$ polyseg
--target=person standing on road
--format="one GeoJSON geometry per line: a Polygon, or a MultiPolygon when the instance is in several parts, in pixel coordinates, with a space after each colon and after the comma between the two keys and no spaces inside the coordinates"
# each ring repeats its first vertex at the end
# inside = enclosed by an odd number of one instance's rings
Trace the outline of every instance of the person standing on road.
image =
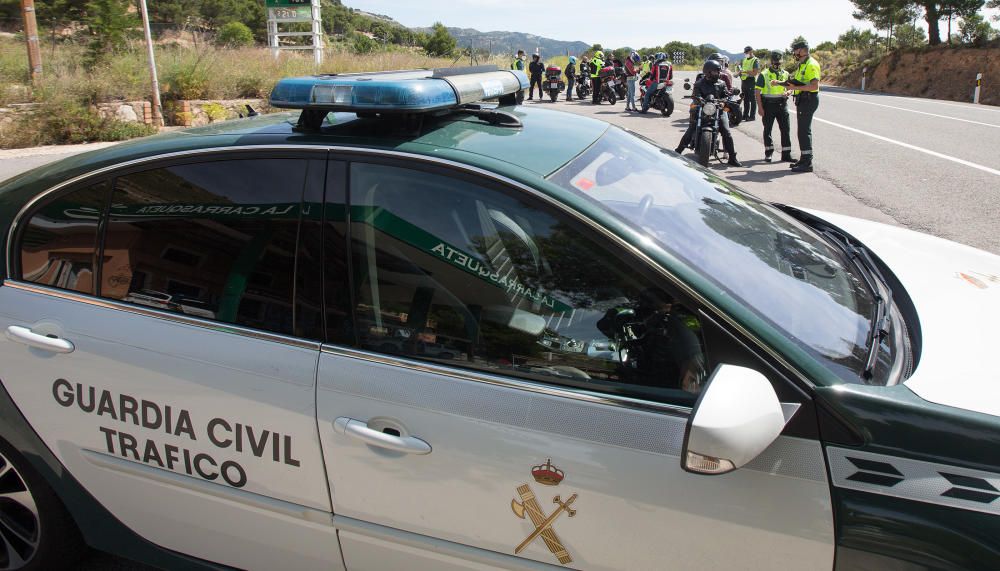
{"type": "Polygon", "coordinates": [[[755,86],[757,82],[757,77],[760,72],[760,61],[754,54],[754,49],[750,46],[746,46],[744,50],[744,58],[740,66],[741,91],[744,95],[743,102],[743,121],[754,121],[758,112],[756,99],[754,96],[755,86]]]}
{"type": "Polygon", "coordinates": [[[819,100],[819,82],[821,78],[821,69],[819,64],[814,58],[810,56],[808,43],[804,41],[798,41],[792,45],[793,56],[797,59],[799,64],[797,69],[791,78],[783,84],[787,88],[793,88],[797,112],[797,135],[800,151],[799,161],[793,164],[791,168],[794,172],[812,172],[814,156],[811,125],[813,117],[818,108],[819,100]]]}
{"type": "MultiPolygon", "coordinates": [[[[525,71],[525,60],[526,58],[524,50],[519,49],[514,60],[511,64],[510,69],[512,70],[525,71]]],[[[520,89],[516,94],[516,101],[518,105],[523,104],[524,96],[523,89],[520,89]]]]}
{"type": "MultiPolygon", "coordinates": [[[[769,56],[770,66],[760,72],[755,87],[755,98],[759,114],[763,120],[763,134],[765,149],[765,162],[771,162],[774,149],[772,134],[774,122],[777,121],[781,139],[781,162],[792,162],[789,115],[787,107],[788,93],[783,84],[789,80],[789,74],[781,67],[783,56],[780,51],[771,51],[769,56]]],[[[749,93],[744,96],[749,98],[749,93]]]]}
{"type": "Polygon", "coordinates": [[[601,82],[599,74],[601,69],[604,67],[604,55],[602,51],[598,51],[594,55],[590,65],[592,85],[592,104],[600,104],[602,101],[601,86],[601,82]]]}
{"type": "Polygon", "coordinates": [[[570,56],[567,66],[564,72],[567,79],[567,92],[566,101],[572,101],[572,97],[575,84],[576,72],[576,64],[577,60],[575,56],[570,56]]]}
{"type": "Polygon", "coordinates": [[[531,63],[529,65],[530,84],[528,100],[532,100],[533,98],[535,87],[537,85],[540,100],[544,94],[542,83],[542,79],[545,68],[544,64],[540,59],[540,54],[533,54],[531,63]]]}
{"type": "Polygon", "coordinates": [[[632,51],[625,62],[625,67],[627,83],[626,111],[637,111],[635,98],[636,90],[636,86],[641,70],[642,58],[637,52],[632,51]]]}

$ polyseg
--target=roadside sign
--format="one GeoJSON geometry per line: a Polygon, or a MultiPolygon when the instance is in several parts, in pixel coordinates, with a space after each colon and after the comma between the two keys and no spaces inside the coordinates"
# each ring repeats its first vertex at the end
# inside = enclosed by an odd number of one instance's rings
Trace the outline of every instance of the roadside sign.
{"type": "Polygon", "coordinates": [[[264,0],[268,18],[267,24],[269,45],[275,58],[283,50],[313,50],[315,64],[322,64],[323,52],[323,33],[320,13],[321,9],[321,0],[264,0]],[[280,24],[307,23],[311,24],[311,31],[279,31],[280,24]],[[282,38],[308,37],[311,41],[307,44],[296,44],[282,43],[282,38]]]}

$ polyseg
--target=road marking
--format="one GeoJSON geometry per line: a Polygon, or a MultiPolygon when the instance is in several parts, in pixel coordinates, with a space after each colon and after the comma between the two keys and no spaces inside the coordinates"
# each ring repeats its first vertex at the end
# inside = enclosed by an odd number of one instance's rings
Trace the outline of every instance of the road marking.
{"type": "Polygon", "coordinates": [[[841,96],[834,95],[827,93],[825,96],[830,98],[846,100],[852,102],[878,106],[910,112],[929,116],[942,118],[996,128],[1000,128],[1000,125],[965,119],[944,115],[894,106],[841,96]]]}
{"type": "Polygon", "coordinates": [[[829,91],[843,92],[862,95],[871,95],[916,102],[918,103],[943,105],[975,111],[979,111],[1000,112],[1000,108],[992,105],[952,102],[935,99],[903,96],[874,91],[865,91],[824,84],[820,86],[829,91]]]}
{"type": "Polygon", "coordinates": [[[986,172],[995,175],[1000,176],[1000,171],[989,167],[944,154],[931,150],[892,139],[865,131],[816,117],[814,120],[822,123],[827,124],[876,139],[943,159],[986,172]]]}

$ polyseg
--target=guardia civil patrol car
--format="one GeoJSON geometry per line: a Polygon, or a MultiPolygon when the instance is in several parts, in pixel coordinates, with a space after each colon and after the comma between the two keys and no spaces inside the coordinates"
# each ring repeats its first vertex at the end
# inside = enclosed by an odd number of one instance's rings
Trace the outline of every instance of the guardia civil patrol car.
{"type": "Polygon", "coordinates": [[[127,143],[34,170],[0,187],[4,250],[0,307],[0,569],[68,567],[83,544],[165,568],[318,569],[999,569],[1000,559],[1000,374],[993,364],[1000,313],[1000,257],[907,230],[764,202],[636,135],[588,118],[514,105],[516,92],[528,87],[524,73],[476,69],[294,78],[278,83],[271,104],[297,110],[127,143]]]}

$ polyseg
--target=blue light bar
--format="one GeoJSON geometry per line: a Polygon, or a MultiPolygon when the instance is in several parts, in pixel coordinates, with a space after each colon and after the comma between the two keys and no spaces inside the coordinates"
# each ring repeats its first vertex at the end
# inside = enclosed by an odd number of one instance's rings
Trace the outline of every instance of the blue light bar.
{"type": "Polygon", "coordinates": [[[278,108],[390,113],[421,113],[449,108],[468,103],[501,97],[528,87],[528,80],[523,72],[480,67],[463,69],[431,71],[427,70],[337,75],[320,75],[281,79],[271,93],[270,105],[278,108]]]}

